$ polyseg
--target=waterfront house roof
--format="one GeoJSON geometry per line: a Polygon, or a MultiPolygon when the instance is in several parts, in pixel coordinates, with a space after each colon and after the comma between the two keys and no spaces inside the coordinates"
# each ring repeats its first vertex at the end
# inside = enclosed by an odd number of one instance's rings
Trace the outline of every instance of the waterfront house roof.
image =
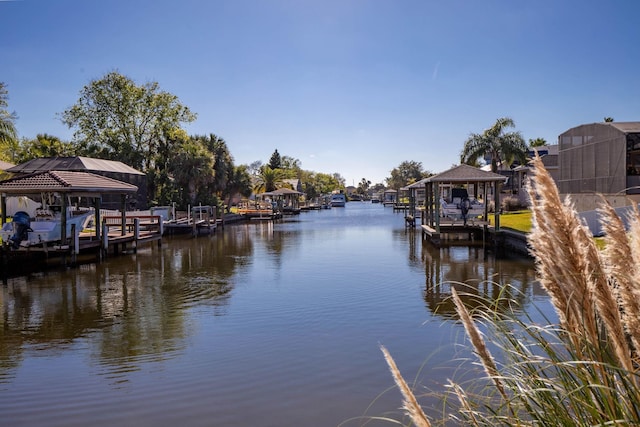
{"type": "Polygon", "coordinates": [[[46,157],[33,159],[19,165],[6,169],[7,172],[18,173],[25,173],[27,174],[54,170],[61,171],[69,171],[104,172],[119,173],[135,175],[143,175],[145,174],[121,162],[109,160],[92,158],[80,156],[74,157],[46,157]]]}
{"type": "Polygon", "coordinates": [[[615,128],[624,133],[640,133],[640,122],[606,122],[605,124],[615,128]]]}
{"type": "Polygon", "coordinates": [[[502,175],[484,170],[465,164],[460,164],[462,165],[455,166],[445,171],[422,180],[423,184],[430,183],[456,183],[479,182],[493,182],[506,181],[506,177],[502,175]]]}
{"type": "Polygon", "coordinates": [[[301,180],[299,179],[285,179],[282,181],[288,185],[291,185],[292,188],[297,191],[302,191],[302,187],[301,180]]]}
{"type": "Polygon", "coordinates": [[[405,190],[415,188],[424,187],[428,179],[429,178],[424,178],[418,181],[401,188],[401,190],[405,190]]]}
{"type": "Polygon", "coordinates": [[[636,133],[640,133],[640,122],[636,121],[637,122],[599,122],[587,124],[583,124],[569,129],[564,132],[559,136],[562,136],[568,134],[573,134],[577,132],[581,132],[583,128],[584,129],[589,129],[598,128],[603,129],[606,127],[612,128],[624,134],[636,133]]]}
{"type": "Polygon", "coordinates": [[[11,194],[35,194],[45,192],[96,194],[113,194],[134,193],[138,190],[137,186],[110,178],[88,172],[68,171],[49,171],[25,175],[5,180],[0,182],[0,193],[11,194]]]}

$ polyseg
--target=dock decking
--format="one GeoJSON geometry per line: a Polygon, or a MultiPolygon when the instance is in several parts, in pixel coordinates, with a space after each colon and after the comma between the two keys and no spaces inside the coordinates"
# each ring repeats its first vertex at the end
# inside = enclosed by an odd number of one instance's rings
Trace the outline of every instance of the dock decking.
{"type": "Polygon", "coordinates": [[[5,278],[10,269],[17,266],[8,264],[20,259],[23,263],[28,261],[32,256],[48,259],[52,257],[59,258],[64,266],[76,264],[78,256],[84,253],[95,252],[99,260],[105,257],[110,253],[116,254],[128,251],[137,251],[139,245],[156,241],[161,244],[163,229],[162,216],[144,216],[137,217],[127,215],[124,228],[122,226],[122,217],[104,216],[99,232],[95,229],[89,230],[75,230],[75,226],[72,226],[71,234],[67,239],[47,242],[37,245],[21,246],[17,249],[12,249],[7,242],[3,242],[0,251],[2,270],[0,274],[5,278]]]}
{"type": "Polygon", "coordinates": [[[437,228],[424,224],[420,225],[423,237],[429,240],[436,245],[440,244],[445,240],[451,240],[455,237],[457,239],[461,236],[465,236],[467,241],[482,241],[486,236],[487,229],[489,224],[487,221],[475,220],[467,220],[466,225],[462,220],[443,218],[437,228]]]}

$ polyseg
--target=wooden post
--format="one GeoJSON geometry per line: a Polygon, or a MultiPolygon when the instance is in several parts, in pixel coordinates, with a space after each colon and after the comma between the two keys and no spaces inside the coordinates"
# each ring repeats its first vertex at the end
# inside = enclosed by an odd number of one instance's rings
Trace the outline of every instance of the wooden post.
{"type": "Polygon", "coordinates": [[[121,234],[123,237],[126,233],[126,195],[122,193],[121,198],[121,234]]]}
{"type": "Polygon", "coordinates": [[[94,199],[94,217],[95,233],[97,240],[100,240],[101,234],[101,217],[100,213],[101,205],[101,199],[102,198],[98,197],[94,199]]]}
{"type": "Polygon", "coordinates": [[[138,241],[140,238],[140,218],[135,218],[134,221],[134,243],[133,241],[134,249],[134,253],[137,253],[137,249],[138,241]]]}
{"type": "Polygon", "coordinates": [[[76,228],[76,224],[72,224],[71,227],[71,243],[70,241],[71,249],[71,261],[72,265],[75,265],[77,261],[77,256],[79,252],[79,232],[76,228]]]}
{"type": "Polygon", "coordinates": [[[431,194],[431,186],[428,182],[424,184],[424,216],[420,220],[421,225],[428,225],[431,221],[431,215],[433,211],[433,198],[431,194]]]}
{"type": "Polygon", "coordinates": [[[434,189],[435,211],[435,229],[438,234],[440,233],[440,190],[438,182],[434,183],[434,189]]]}
{"type": "Polygon", "coordinates": [[[108,239],[109,241],[108,232],[108,226],[105,219],[102,225],[102,254],[105,258],[108,253],[108,248],[109,244],[108,239]]]}
{"type": "Polygon", "coordinates": [[[67,239],[67,227],[66,229],[67,221],[68,210],[67,197],[63,194],[61,194],[61,203],[62,207],[61,216],[61,244],[65,244],[67,239]]]}
{"type": "Polygon", "coordinates": [[[2,193],[1,196],[0,201],[1,217],[1,223],[3,226],[6,222],[7,215],[6,214],[6,193],[2,193]]]}
{"type": "Polygon", "coordinates": [[[193,211],[190,211],[191,215],[192,225],[192,236],[197,236],[196,220],[195,209],[194,207],[193,211]]]}
{"type": "Polygon", "coordinates": [[[500,204],[499,195],[501,187],[501,183],[497,181],[496,181],[494,189],[494,205],[495,231],[499,231],[500,227],[500,204]]]}

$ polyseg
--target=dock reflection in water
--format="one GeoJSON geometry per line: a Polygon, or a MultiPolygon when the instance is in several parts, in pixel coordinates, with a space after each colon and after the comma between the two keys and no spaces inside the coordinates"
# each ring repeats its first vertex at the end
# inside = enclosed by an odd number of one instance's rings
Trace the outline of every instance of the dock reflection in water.
{"type": "Polygon", "coordinates": [[[529,260],[497,260],[476,248],[458,247],[437,249],[421,242],[419,233],[405,230],[403,216],[379,204],[352,202],[345,208],[311,212],[279,222],[259,222],[229,226],[210,237],[165,239],[161,248],[151,244],[134,254],[110,258],[106,262],[10,279],[0,292],[0,415],[4,426],[106,426],[119,425],[154,426],[339,425],[362,425],[368,416],[387,415],[399,418],[400,395],[391,387],[393,382],[378,347],[383,343],[394,355],[405,377],[432,384],[443,384],[451,375],[461,329],[447,314],[447,280],[472,283],[479,294],[491,297],[496,291],[487,282],[510,283],[523,291],[525,308],[531,299],[545,300],[534,279],[533,263],[529,260]]]}

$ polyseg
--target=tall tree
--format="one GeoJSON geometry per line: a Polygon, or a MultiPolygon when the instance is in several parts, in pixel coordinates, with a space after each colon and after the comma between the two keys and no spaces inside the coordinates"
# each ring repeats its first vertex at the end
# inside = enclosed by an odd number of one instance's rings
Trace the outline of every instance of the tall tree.
{"type": "Polygon", "coordinates": [[[367,180],[366,178],[362,178],[362,179],[359,183],[356,192],[361,195],[365,195],[367,192],[371,184],[371,181],[367,180]]]}
{"type": "Polygon", "coordinates": [[[333,189],[335,190],[340,189],[344,189],[346,180],[345,179],[340,173],[334,172],[334,173],[330,175],[332,176],[334,180],[338,183],[338,187],[336,188],[333,189]]]}
{"type": "Polygon", "coordinates": [[[157,81],[137,86],[133,80],[113,70],[102,78],[92,81],[80,91],[80,97],[75,104],[61,114],[61,121],[71,128],[75,128],[74,139],[85,152],[112,160],[118,160],[145,172],[152,168],[157,161],[163,161],[172,156],[170,132],[180,129],[181,125],[195,120],[195,115],[185,106],[181,104],[176,96],[161,90],[157,81]]]}
{"type": "Polygon", "coordinates": [[[38,134],[35,139],[22,139],[20,143],[19,149],[15,157],[16,163],[22,163],[39,157],[74,156],[75,154],[75,147],[71,143],[62,141],[58,137],[46,134],[38,134]]]}
{"type": "Polygon", "coordinates": [[[612,117],[605,117],[604,120],[604,122],[611,123],[609,122],[614,122],[614,118],[612,117]]]}
{"type": "Polygon", "coordinates": [[[229,206],[232,197],[238,194],[245,197],[249,197],[253,191],[251,180],[251,176],[246,165],[239,165],[228,172],[227,184],[222,192],[223,199],[226,205],[229,206]]]}
{"type": "Polygon", "coordinates": [[[300,171],[301,167],[301,162],[299,159],[293,158],[294,157],[283,155],[285,156],[281,156],[280,168],[287,170],[293,171],[296,173],[293,175],[297,175],[298,171],[300,171]]]}
{"type": "Polygon", "coordinates": [[[212,133],[207,136],[194,136],[192,139],[202,144],[213,155],[214,163],[214,176],[210,186],[210,190],[219,195],[223,191],[227,184],[228,179],[234,168],[233,159],[229,151],[226,143],[224,139],[212,133]]]}
{"type": "Polygon", "coordinates": [[[15,127],[15,121],[17,117],[15,113],[8,110],[8,90],[6,84],[0,81],[0,152],[5,153],[5,160],[11,160],[7,153],[11,153],[6,149],[16,145],[18,141],[17,131],[15,127]]]}
{"type": "Polygon", "coordinates": [[[263,166],[263,162],[260,160],[256,160],[247,165],[247,171],[248,171],[250,175],[258,175],[263,166]]]}
{"type": "Polygon", "coordinates": [[[171,158],[169,165],[169,171],[174,178],[179,188],[183,189],[183,196],[192,206],[196,204],[199,189],[209,184],[213,181],[214,173],[213,167],[214,161],[212,153],[199,141],[190,140],[181,145],[180,149],[176,150],[171,158]]]}
{"type": "Polygon", "coordinates": [[[277,149],[276,149],[272,155],[269,161],[268,166],[273,170],[282,168],[282,159],[277,149]]]}
{"type": "Polygon", "coordinates": [[[518,132],[505,132],[505,129],[515,127],[514,121],[510,118],[499,118],[494,125],[480,134],[472,133],[465,143],[461,155],[461,163],[472,164],[479,158],[485,156],[489,156],[491,160],[491,171],[497,172],[499,164],[504,162],[511,164],[515,159],[525,164],[527,156],[527,149],[523,136],[518,132]]]}
{"type": "Polygon", "coordinates": [[[413,161],[403,161],[400,165],[391,171],[391,176],[386,179],[388,186],[396,190],[418,180],[422,179],[426,175],[423,171],[423,167],[421,162],[413,161]]]}
{"type": "Polygon", "coordinates": [[[308,171],[301,171],[301,183],[305,194],[308,200],[312,200],[324,194],[328,194],[335,190],[337,190],[344,187],[343,183],[333,175],[308,171]]]}

